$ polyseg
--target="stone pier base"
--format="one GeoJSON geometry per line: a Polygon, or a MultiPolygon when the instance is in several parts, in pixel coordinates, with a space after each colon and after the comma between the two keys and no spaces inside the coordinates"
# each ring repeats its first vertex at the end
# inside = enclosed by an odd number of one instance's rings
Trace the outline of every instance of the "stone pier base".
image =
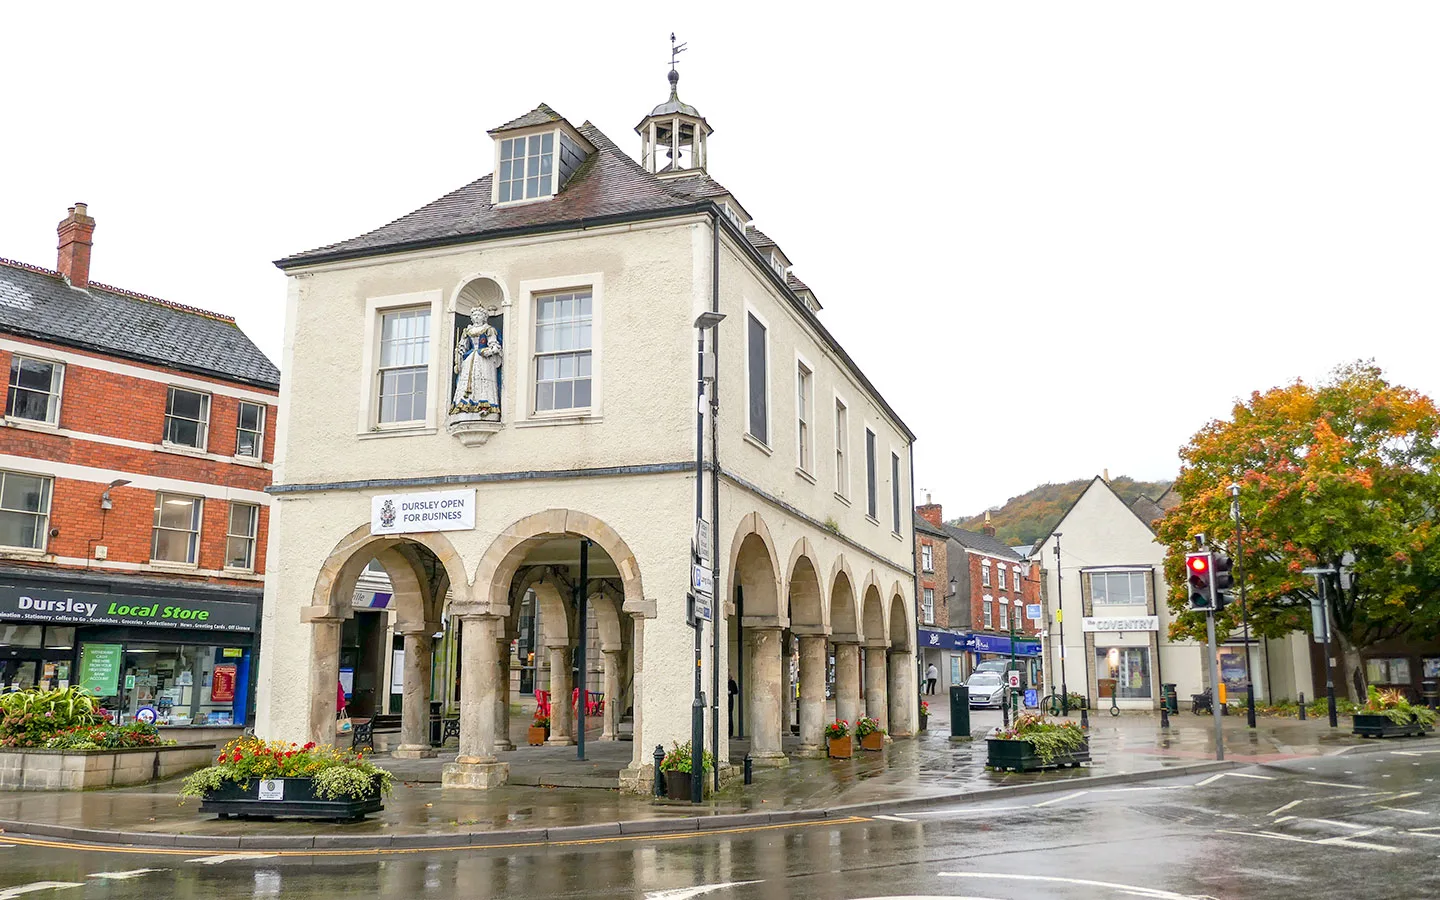
{"type": "Polygon", "coordinates": [[[500,786],[508,782],[509,774],[509,764],[500,762],[456,763],[445,764],[442,774],[442,787],[478,790],[488,789],[500,786]]]}
{"type": "Polygon", "coordinates": [[[422,746],[402,745],[391,751],[392,758],[411,759],[433,758],[437,755],[436,751],[428,746],[422,746]]]}
{"type": "Polygon", "coordinates": [[[790,762],[789,758],[783,753],[777,752],[765,752],[757,753],[752,750],[751,755],[752,765],[758,767],[765,767],[776,768],[788,766],[790,762]]]}

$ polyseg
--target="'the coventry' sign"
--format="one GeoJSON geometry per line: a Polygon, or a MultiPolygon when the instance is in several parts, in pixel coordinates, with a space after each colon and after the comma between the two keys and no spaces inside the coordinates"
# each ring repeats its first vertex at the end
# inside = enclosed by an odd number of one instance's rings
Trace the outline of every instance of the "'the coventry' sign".
{"type": "Polygon", "coordinates": [[[192,599],[164,599],[126,595],[74,592],[26,586],[0,585],[0,619],[83,625],[136,625],[249,632],[254,630],[257,609],[254,604],[192,599]]]}
{"type": "Polygon", "coordinates": [[[440,491],[420,493],[379,495],[372,498],[372,518],[370,528],[371,535],[415,533],[437,531],[470,530],[475,527],[475,489],[440,491]]]}
{"type": "Polygon", "coordinates": [[[1082,632],[1144,632],[1159,631],[1159,620],[1157,616],[1141,616],[1139,617],[1083,617],[1082,622],[1082,632]]]}

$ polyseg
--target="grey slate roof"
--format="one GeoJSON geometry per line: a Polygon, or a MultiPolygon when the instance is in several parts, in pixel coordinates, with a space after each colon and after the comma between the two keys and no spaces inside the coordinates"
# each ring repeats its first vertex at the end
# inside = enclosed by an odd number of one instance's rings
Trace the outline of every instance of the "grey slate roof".
{"type": "Polygon", "coordinates": [[[1131,506],[1137,516],[1148,525],[1163,517],[1166,511],[1154,501],[1142,494],[1131,506]]]}
{"type": "Polygon", "coordinates": [[[938,528],[918,513],[914,513],[913,516],[915,530],[943,538],[947,538],[949,536],[944,528],[938,528]]]}
{"type": "Polygon", "coordinates": [[[563,116],[543,102],[533,110],[487,132],[493,134],[503,131],[556,122],[563,120],[563,116]]]}
{"type": "Polygon", "coordinates": [[[1022,558],[1012,549],[992,536],[981,532],[970,531],[947,525],[945,528],[949,536],[953,538],[963,546],[999,558],[1018,560],[1022,558]]]}
{"type": "Polygon", "coordinates": [[[667,185],[672,189],[696,198],[715,198],[727,196],[733,196],[731,192],[708,174],[703,172],[696,173],[668,180],[667,185]]]}
{"type": "Polygon", "coordinates": [[[93,282],[84,291],[70,287],[56,271],[0,258],[0,331],[81,349],[277,390],[281,373],[234,322],[234,318],[93,282]]]}

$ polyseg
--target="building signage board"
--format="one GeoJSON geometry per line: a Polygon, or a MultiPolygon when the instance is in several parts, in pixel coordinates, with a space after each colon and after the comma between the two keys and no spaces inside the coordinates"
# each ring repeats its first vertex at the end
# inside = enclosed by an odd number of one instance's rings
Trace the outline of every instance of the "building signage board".
{"type": "Polygon", "coordinates": [[[233,702],[235,699],[238,668],[236,664],[220,664],[215,666],[212,673],[211,690],[211,702],[233,702]]]}
{"type": "Polygon", "coordinates": [[[932,630],[921,628],[919,632],[920,642],[922,649],[956,649],[961,636],[952,633],[932,630]]]}
{"type": "Polygon", "coordinates": [[[78,683],[79,687],[101,697],[110,697],[118,694],[119,675],[123,665],[123,646],[119,644],[107,644],[87,643],[82,646],[78,683]]]}
{"type": "Polygon", "coordinates": [[[1041,604],[1026,604],[1026,618],[1035,621],[1039,621],[1042,617],[1042,608],[1041,604]]]}
{"type": "Polygon", "coordinates": [[[241,602],[145,597],[131,595],[86,593],[27,586],[0,585],[0,619],[81,625],[122,625],[249,632],[254,630],[257,613],[257,605],[241,602]]]}
{"type": "Polygon", "coordinates": [[[1082,617],[1082,632],[1146,632],[1159,631],[1159,620],[1157,616],[1121,617],[1082,617]]]}
{"type": "Polygon", "coordinates": [[[710,522],[702,518],[696,518],[695,551],[698,558],[708,565],[712,555],[713,532],[710,522]]]}
{"type": "Polygon", "coordinates": [[[372,497],[372,515],[370,529],[372,535],[387,535],[441,531],[472,530],[475,526],[476,490],[472,489],[398,494],[383,494],[372,497]]]}

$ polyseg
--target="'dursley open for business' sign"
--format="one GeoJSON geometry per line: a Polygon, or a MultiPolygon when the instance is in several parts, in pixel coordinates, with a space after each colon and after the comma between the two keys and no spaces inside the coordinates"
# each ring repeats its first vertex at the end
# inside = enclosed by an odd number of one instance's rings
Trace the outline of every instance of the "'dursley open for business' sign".
{"type": "Polygon", "coordinates": [[[26,586],[0,585],[0,619],[80,625],[133,625],[246,632],[254,631],[256,608],[253,604],[209,600],[175,599],[75,592],[26,586]]]}

